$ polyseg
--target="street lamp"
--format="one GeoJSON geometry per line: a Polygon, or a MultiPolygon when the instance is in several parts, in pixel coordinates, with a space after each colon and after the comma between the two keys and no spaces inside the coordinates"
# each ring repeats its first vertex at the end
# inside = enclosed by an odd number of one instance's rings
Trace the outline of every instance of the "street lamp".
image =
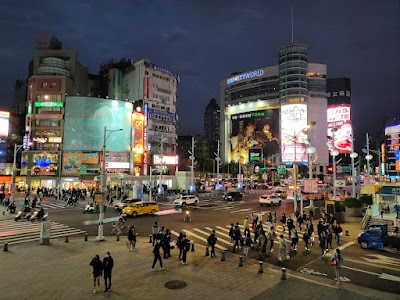
{"type": "Polygon", "coordinates": [[[352,198],[355,198],[356,194],[355,193],[355,183],[356,179],[355,172],[355,168],[354,159],[358,157],[358,153],[357,153],[353,151],[350,155],[351,160],[352,176],[352,198]]]}
{"type": "MultiPolygon", "coordinates": [[[[106,142],[108,138],[113,132],[121,131],[124,129],[111,130],[107,130],[105,125],[104,127],[103,144],[102,166],[101,179],[101,185],[102,199],[105,194],[106,190],[106,174],[105,170],[106,146],[106,142]],[[108,136],[107,134],[108,131],[108,136]]],[[[99,218],[98,235],[96,238],[97,242],[105,240],[105,238],[103,234],[103,229],[104,209],[103,204],[102,202],[99,206],[99,218]]]]}
{"type": "MultiPolygon", "coordinates": [[[[310,208],[314,206],[313,200],[311,194],[313,193],[312,182],[313,178],[312,167],[313,160],[312,162],[312,153],[313,155],[316,151],[316,148],[312,146],[311,145],[309,140],[303,140],[304,143],[308,144],[307,152],[308,156],[308,163],[309,181],[309,192],[310,192],[309,196],[310,204],[310,208]]],[[[301,210],[303,210],[303,200],[301,200],[301,210]]]]}
{"type": "Polygon", "coordinates": [[[11,200],[12,202],[14,197],[15,181],[16,163],[16,156],[17,152],[25,145],[20,145],[14,144],[14,154],[13,158],[12,175],[11,193],[11,200]]]}
{"type": "Polygon", "coordinates": [[[330,152],[331,157],[332,155],[333,163],[333,197],[336,202],[336,156],[340,155],[339,154],[339,153],[334,147],[335,143],[335,132],[339,130],[336,128],[332,128],[331,130],[332,134],[332,138],[331,138],[333,142],[332,144],[328,142],[327,144],[331,151],[330,152]]]}

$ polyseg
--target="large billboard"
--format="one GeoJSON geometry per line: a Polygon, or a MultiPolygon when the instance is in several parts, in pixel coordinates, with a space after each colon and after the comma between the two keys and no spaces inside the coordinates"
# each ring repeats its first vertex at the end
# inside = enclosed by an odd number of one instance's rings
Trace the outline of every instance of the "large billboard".
{"type": "Polygon", "coordinates": [[[87,165],[99,165],[99,158],[98,153],[91,153],[71,152],[66,152],[68,153],[63,153],[62,158],[62,175],[77,175],[86,173],[87,165]]]}
{"type": "Polygon", "coordinates": [[[0,162],[6,162],[7,150],[7,140],[9,132],[9,124],[10,112],[0,111],[0,162]]]}
{"type": "Polygon", "coordinates": [[[307,161],[308,158],[306,153],[307,145],[304,141],[308,137],[303,131],[307,126],[307,104],[300,103],[298,104],[287,104],[281,106],[281,148],[282,162],[300,162],[307,161]]]}
{"type": "Polygon", "coordinates": [[[131,150],[131,137],[132,125],[131,120],[133,107],[132,103],[118,100],[112,100],[99,98],[83,97],[67,97],[65,108],[65,119],[63,148],[67,151],[101,151],[103,146],[104,138],[104,128],[106,127],[107,131],[106,136],[106,151],[122,152],[131,150]],[[117,130],[124,129],[121,131],[116,131],[110,134],[110,130],[117,130]]]}
{"type": "Polygon", "coordinates": [[[231,144],[230,161],[236,162],[240,161],[243,165],[249,162],[250,149],[255,148],[262,148],[262,153],[264,158],[267,158],[279,153],[279,109],[271,109],[267,110],[263,110],[246,112],[232,115],[231,119],[230,146],[231,144]]]}
{"type": "Polygon", "coordinates": [[[343,104],[339,105],[334,105],[328,106],[327,114],[328,130],[328,136],[333,137],[332,128],[336,128],[337,130],[334,134],[334,142],[333,140],[334,148],[341,153],[352,153],[352,135],[351,112],[351,106],[348,104],[343,104]]]}

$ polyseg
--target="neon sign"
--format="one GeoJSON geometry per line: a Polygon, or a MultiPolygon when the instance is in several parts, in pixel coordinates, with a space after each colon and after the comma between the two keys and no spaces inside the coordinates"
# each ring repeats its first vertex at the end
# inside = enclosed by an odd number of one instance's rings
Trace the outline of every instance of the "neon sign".
{"type": "Polygon", "coordinates": [[[259,77],[264,75],[264,70],[262,69],[254,71],[253,71],[236,75],[228,79],[227,80],[227,84],[235,83],[236,82],[246,79],[254,78],[255,77],[259,77]]]}

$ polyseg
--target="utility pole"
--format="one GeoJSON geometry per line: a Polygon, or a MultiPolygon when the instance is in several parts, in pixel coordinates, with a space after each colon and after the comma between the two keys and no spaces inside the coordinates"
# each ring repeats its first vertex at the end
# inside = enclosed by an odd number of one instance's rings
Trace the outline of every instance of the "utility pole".
{"type": "Polygon", "coordinates": [[[370,184],[370,162],[371,156],[369,152],[370,148],[369,150],[369,137],[368,133],[366,133],[367,149],[367,154],[366,158],[367,162],[367,183],[370,184]]]}

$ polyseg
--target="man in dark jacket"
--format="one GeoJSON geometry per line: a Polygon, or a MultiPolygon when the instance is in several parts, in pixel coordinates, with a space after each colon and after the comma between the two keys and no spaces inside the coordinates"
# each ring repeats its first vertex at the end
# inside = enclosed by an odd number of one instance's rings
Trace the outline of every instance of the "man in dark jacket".
{"type": "Polygon", "coordinates": [[[160,263],[160,268],[162,271],[162,259],[160,254],[161,242],[158,238],[156,241],[156,243],[153,249],[154,256],[154,260],[152,266],[152,268],[153,270],[156,263],[158,259],[160,263]]]}
{"type": "Polygon", "coordinates": [[[215,252],[215,245],[217,241],[217,237],[216,236],[215,231],[214,229],[208,238],[207,241],[209,246],[211,246],[211,258],[215,258],[216,257],[215,252]]]}
{"type": "Polygon", "coordinates": [[[93,270],[92,275],[94,282],[94,288],[93,293],[96,293],[100,288],[100,278],[102,274],[103,268],[102,263],[99,257],[99,255],[96,255],[92,260],[90,264],[92,266],[93,270]],[[96,283],[97,281],[97,285],[96,287],[96,283]]]}
{"type": "Polygon", "coordinates": [[[112,269],[114,265],[113,259],[110,254],[110,252],[107,252],[106,256],[103,260],[103,267],[105,284],[105,288],[104,292],[110,291],[111,289],[111,281],[112,269]]]}
{"type": "Polygon", "coordinates": [[[186,265],[187,255],[187,253],[190,249],[190,241],[191,240],[187,239],[186,234],[183,234],[182,245],[183,245],[182,258],[182,264],[186,265]]]}
{"type": "Polygon", "coordinates": [[[233,240],[234,238],[234,243],[232,252],[235,253],[235,249],[236,247],[240,248],[239,242],[241,238],[240,227],[239,228],[239,223],[236,223],[236,227],[235,225],[233,240]]]}

